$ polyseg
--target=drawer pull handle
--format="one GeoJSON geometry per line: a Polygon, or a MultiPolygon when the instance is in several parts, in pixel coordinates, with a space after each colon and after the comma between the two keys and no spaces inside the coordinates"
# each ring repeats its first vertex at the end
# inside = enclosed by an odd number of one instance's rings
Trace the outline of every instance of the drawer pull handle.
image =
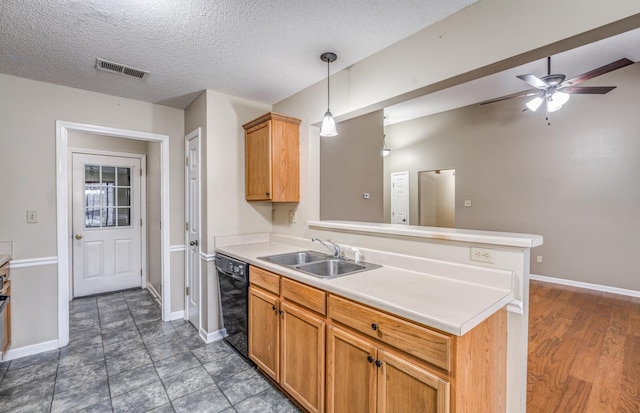
{"type": "Polygon", "coordinates": [[[367,361],[370,363],[372,363],[374,361],[374,357],[370,355],[367,357],[367,361]]]}
{"type": "Polygon", "coordinates": [[[376,360],[375,363],[376,367],[381,367],[382,363],[380,360],[376,360]]]}
{"type": "Polygon", "coordinates": [[[378,330],[379,327],[378,324],[375,323],[371,324],[372,331],[373,330],[375,331],[378,330]]]}

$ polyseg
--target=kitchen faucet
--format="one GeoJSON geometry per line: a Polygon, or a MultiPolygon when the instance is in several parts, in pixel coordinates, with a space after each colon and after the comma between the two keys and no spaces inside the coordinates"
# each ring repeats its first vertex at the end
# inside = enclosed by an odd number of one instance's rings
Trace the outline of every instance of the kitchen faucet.
{"type": "Polygon", "coordinates": [[[326,242],[321,240],[317,238],[312,238],[312,242],[317,242],[321,243],[324,247],[333,252],[335,258],[340,258],[341,254],[341,249],[339,245],[333,242],[329,239],[328,238],[326,242]],[[331,246],[330,247],[327,243],[331,244],[331,246]]]}

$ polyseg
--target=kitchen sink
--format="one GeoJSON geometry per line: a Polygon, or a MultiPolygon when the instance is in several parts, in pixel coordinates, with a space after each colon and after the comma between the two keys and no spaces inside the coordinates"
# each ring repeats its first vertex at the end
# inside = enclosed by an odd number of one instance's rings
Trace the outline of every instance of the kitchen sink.
{"type": "Polygon", "coordinates": [[[276,264],[287,266],[296,266],[302,264],[315,262],[328,259],[329,257],[328,255],[311,251],[301,251],[303,252],[298,252],[281,254],[263,257],[258,257],[261,259],[272,262],[276,264]]]}
{"type": "Polygon", "coordinates": [[[260,257],[260,259],[303,272],[310,275],[325,279],[330,279],[382,267],[381,265],[374,264],[362,261],[357,262],[344,258],[336,258],[333,256],[320,253],[313,251],[303,251],[299,252],[260,257]]]}

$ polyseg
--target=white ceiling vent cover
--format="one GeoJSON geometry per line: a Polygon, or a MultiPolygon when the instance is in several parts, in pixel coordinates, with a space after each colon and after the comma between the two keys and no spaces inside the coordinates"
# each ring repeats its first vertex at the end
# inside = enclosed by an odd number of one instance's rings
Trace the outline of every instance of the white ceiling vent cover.
{"type": "Polygon", "coordinates": [[[144,79],[150,72],[117,63],[108,61],[98,58],[96,60],[96,69],[103,71],[119,74],[140,79],[144,79]]]}

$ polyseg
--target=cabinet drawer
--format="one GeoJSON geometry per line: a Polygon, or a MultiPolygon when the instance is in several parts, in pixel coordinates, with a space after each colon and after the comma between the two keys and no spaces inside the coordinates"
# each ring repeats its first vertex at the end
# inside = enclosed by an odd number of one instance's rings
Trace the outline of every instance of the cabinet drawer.
{"type": "Polygon", "coordinates": [[[254,266],[250,266],[250,284],[257,286],[274,294],[279,295],[280,293],[280,276],[278,275],[254,266]]]}
{"type": "Polygon", "coordinates": [[[333,295],[329,295],[329,317],[354,329],[366,335],[381,341],[416,357],[448,371],[450,367],[450,338],[445,335],[415,324],[356,303],[333,295]]]}
{"type": "Polygon", "coordinates": [[[285,300],[294,302],[298,304],[322,315],[326,315],[326,294],[325,292],[286,278],[282,278],[282,295],[285,300]]]}

